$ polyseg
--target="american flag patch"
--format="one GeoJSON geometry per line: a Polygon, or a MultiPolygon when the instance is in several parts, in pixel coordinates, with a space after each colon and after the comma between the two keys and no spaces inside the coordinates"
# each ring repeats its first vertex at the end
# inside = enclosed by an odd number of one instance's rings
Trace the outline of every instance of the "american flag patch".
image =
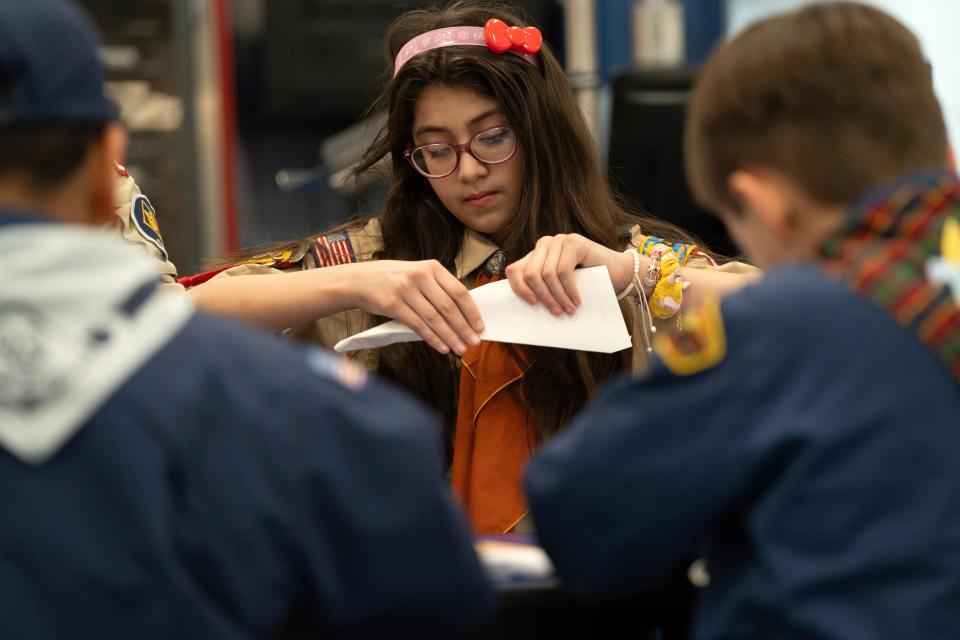
{"type": "Polygon", "coordinates": [[[312,249],[315,260],[318,267],[323,267],[357,262],[348,234],[343,232],[322,236],[318,236],[312,240],[312,249]]]}

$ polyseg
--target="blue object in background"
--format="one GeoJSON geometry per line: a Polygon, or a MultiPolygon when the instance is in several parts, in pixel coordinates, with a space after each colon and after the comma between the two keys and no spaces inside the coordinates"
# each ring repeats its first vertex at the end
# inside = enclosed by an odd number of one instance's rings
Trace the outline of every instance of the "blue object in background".
{"type": "Polygon", "coordinates": [[[688,66],[697,66],[703,62],[713,47],[724,36],[726,25],[726,3],[722,0],[681,0],[684,6],[685,28],[685,59],[688,66]]]}
{"type": "Polygon", "coordinates": [[[597,0],[595,5],[597,33],[598,72],[604,85],[609,85],[614,70],[633,67],[632,42],[632,14],[633,0],[597,0]]]}
{"type": "MultiPolygon", "coordinates": [[[[596,0],[597,45],[598,49],[598,72],[604,85],[608,85],[614,71],[619,68],[633,67],[633,7],[636,0],[596,0]]],[[[685,63],[691,67],[701,64],[715,44],[723,37],[726,27],[726,4],[724,0],[680,0],[684,10],[685,63]]]]}

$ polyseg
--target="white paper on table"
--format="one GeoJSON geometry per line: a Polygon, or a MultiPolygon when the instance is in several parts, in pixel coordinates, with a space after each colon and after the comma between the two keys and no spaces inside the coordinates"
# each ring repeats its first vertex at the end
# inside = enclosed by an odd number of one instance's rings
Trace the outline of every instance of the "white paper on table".
{"type": "MultiPolygon", "coordinates": [[[[599,266],[575,270],[574,275],[582,303],[573,315],[553,316],[543,304],[531,305],[513,293],[507,280],[502,280],[473,289],[470,293],[477,305],[486,327],[479,335],[483,340],[609,353],[629,348],[631,342],[606,266],[599,266]]],[[[393,320],[349,337],[337,343],[334,348],[338,352],[380,347],[395,343],[420,340],[419,335],[398,321],[393,320]]]]}
{"type": "Polygon", "coordinates": [[[538,545],[523,541],[509,541],[502,536],[494,536],[493,539],[480,539],[473,544],[487,576],[495,582],[501,583],[535,579],[544,580],[556,577],[555,568],[545,551],[538,545]]]}

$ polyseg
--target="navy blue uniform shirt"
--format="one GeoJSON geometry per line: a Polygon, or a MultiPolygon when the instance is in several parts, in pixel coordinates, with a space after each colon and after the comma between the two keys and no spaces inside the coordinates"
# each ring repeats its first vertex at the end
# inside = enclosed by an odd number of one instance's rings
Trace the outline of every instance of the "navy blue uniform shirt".
{"type": "Polygon", "coordinates": [[[814,267],[790,267],[772,274],[722,303],[729,352],[718,365],[696,374],[679,378],[658,361],[646,379],[615,383],[560,436],[543,447],[532,463],[525,481],[539,538],[573,591],[592,596],[624,595],[657,585],[700,552],[708,559],[711,581],[698,602],[694,633],[696,638],[960,638],[960,387],[936,356],[883,312],[814,267]]]}
{"type": "MultiPolygon", "coordinates": [[[[302,350],[234,324],[195,313],[169,341],[126,380],[54,455],[37,465],[0,450],[0,638],[268,638],[285,630],[407,633],[456,629],[481,620],[492,611],[493,596],[474,552],[463,515],[454,504],[442,478],[438,427],[434,419],[400,392],[359,375],[326,352],[302,350]]],[[[15,228],[24,230],[26,218],[0,215],[0,240],[15,228]]],[[[7,305],[10,287],[0,286],[0,321],[23,306],[7,305]]],[[[70,276],[52,265],[41,275],[44,282],[70,276]]],[[[66,331],[73,319],[67,307],[54,317],[66,331]]]]}

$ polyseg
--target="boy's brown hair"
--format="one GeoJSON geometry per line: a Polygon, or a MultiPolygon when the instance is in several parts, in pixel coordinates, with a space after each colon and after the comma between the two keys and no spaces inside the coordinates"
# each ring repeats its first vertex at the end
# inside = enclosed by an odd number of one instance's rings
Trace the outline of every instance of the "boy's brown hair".
{"type": "Polygon", "coordinates": [[[686,169],[693,194],[702,205],[717,211],[737,212],[739,207],[726,186],[731,172],[748,167],[767,166],[788,175],[810,197],[823,204],[848,204],[869,188],[906,172],[945,169],[948,142],[941,110],[933,91],[931,71],[917,40],[907,28],[882,11],[860,4],[846,2],[816,5],[764,20],[750,27],[712,54],[695,85],[687,118],[685,140],[686,169]]]}

